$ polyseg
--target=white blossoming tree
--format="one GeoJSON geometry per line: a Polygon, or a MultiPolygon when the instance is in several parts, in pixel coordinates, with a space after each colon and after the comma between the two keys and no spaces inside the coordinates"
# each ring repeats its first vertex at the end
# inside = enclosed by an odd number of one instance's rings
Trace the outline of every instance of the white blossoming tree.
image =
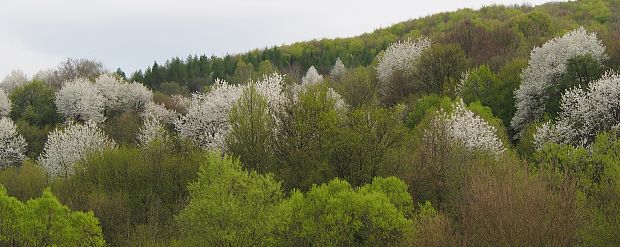
{"type": "Polygon", "coordinates": [[[249,82],[254,85],[258,93],[260,93],[267,101],[269,108],[273,110],[278,107],[283,102],[284,98],[282,94],[284,82],[284,77],[278,73],[274,73],[270,75],[265,75],[260,81],[256,82],[249,82]]]}
{"type": "Polygon", "coordinates": [[[114,111],[118,110],[122,108],[122,99],[124,92],[124,86],[122,82],[115,77],[109,74],[101,74],[95,81],[95,86],[99,92],[105,99],[105,105],[106,111],[114,111]]]}
{"type": "Polygon", "coordinates": [[[8,116],[11,110],[11,103],[7,95],[2,88],[1,90],[0,88],[0,118],[2,118],[8,116]]]}
{"type": "Polygon", "coordinates": [[[155,139],[164,140],[167,138],[166,130],[164,125],[173,124],[177,117],[177,113],[171,110],[166,109],[164,105],[160,104],[151,101],[145,104],[144,110],[141,115],[143,120],[143,125],[140,129],[137,137],[139,142],[141,146],[146,146],[155,139]]]}
{"type": "Polygon", "coordinates": [[[146,117],[143,121],[143,125],[140,129],[137,138],[141,146],[146,146],[150,143],[155,140],[165,140],[167,137],[166,132],[164,126],[161,121],[156,118],[152,117],[146,117]]]}
{"type": "Polygon", "coordinates": [[[339,80],[346,74],[347,70],[344,64],[339,57],[338,57],[333,67],[330,72],[330,75],[333,79],[338,80],[339,80]]]}
{"type": "Polygon", "coordinates": [[[579,87],[574,88],[567,91],[563,94],[561,104],[561,111],[555,122],[549,122],[544,124],[538,129],[534,137],[536,146],[540,148],[548,142],[577,145],[587,145],[592,142],[599,132],[613,129],[620,126],[620,75],[608,71],[601,79],[589,83],[587,89],[579,87]]]}
{"type": "Polygon", "coordinates": [[[153,101],[153,92],[141,83],[136,82],[132,82],[127,85],[127,89],[125,97],[124,96],[125,101],[123,102],[128,109],[132,109],[139,112],[143,111],[147,103],[153,101]]]}
{"type": "Polygon", "coordinates": [[[10,93],[15,89],[20,87],[28,83],[29,81],[27,75],[20,70],[12,70],[10,74],[5,77],[0,84],[0,88],[4,90],[5,92],[10,93]]]}
{"type": "Polygon", "coordinates": [[[17,133],[16,127],[11,119],[5,117],[0,120],[0,168],[12,165],[17,165],[21,163],[25,158],[26,146],[27,145],[24,139],[21,135],[17,133]]]}
{"type": "Polygon", "coordinates": [[[160,104],[151,101],[145,104],[144,110],[141,114],[142,118],[145,119],[150,118],[155,119],[165,124],[171,124],[175,121],[177,117],[177,113],[175,111],[167,109],[164,105],[160,104]]]}
{"type": "Polygon", "coordinates": [[[302,85],[309,85],[319,83],[323,81],[323,76],[319,74],[315,67],[313,66],[311,66],[308,70],[305,75],[302,79],[302,85]]]}
{"type": "Polygon", "coordinates": [[[205,94],[193,94],[191,105],[187,108],[187,113],[179,118],[175,123],[175,127],[181,136],[190,140],[195,144],[205,149],[212,149],[222,147],[225,135],[228,128],[228,114],[233,104],[241,94],[242,86],[229,84],[225,81],[221,80],[217,80],[211,90],[205,94]]]}
{"type": "Polygon", "coordinates": [[[224,139],[230,127],[229,116],[232,106],[236,103],[244,89],[250,85],[254,85],[257,91],[266,98],[269,105],[272,108],[279,106],[283,99],[282,94],[283,77],[278,74],[272,74],[257,82],[250,82],[246,85],[231,85],[224,81],[218,80],[210,91],[205,94],[194,94],[187,110],[187,113],[175,121],[175,127],[181,136],[192,141],[197,145],[205,149],[221,148],[224,144],[224,139]]]}
{"type": "Polygon", "coordinates": [[[94,84],[99,92],[106,98],[105,107],[107,112],[118,111],[125,111],[129,110],[140,111],[144,110],[145,105],[152,100],[152,91],[141,84],[135,82],[129,83],[109,74],[103,74],[96,79],[94,84]]]}
{"type": "Polygon", "coordinates": [[[95,122],[91,121],[81,124],[72,124],[62,130],[55,130],[49,135],[42,154],[38,159],[38,163],[45,169],[50,177],[65,177],[74,173],[74,165],[85,158],[91,153],[114,147],[115,143],[106,136],[97,126],[95,122]]]}
{"type": "Polygon", "coordinates": [[[529,123],[543,116],[547,110],[546,106],[551,95],[563,93],[561,92],[555,92],[560,89],[558,78],[566,72],[568,60],[581,56],[589,56],[600,64],[608,57],[605,54],[605,48],[601,41],[597,38],[596,33],[588,33],[582,26],[560,37],[550,40],[541,47],[534,48],[531,53],[528,65],[522,72],[522,82],[519,87],[515,92],[516,108],[516,112],[511,122],[512,128],[519,131],[526,127],[529,123]]]}
{"type": "Polygon", "coordinates": [[[72,121],[86,121],[91,120],[95,122],[102,122],[105,120],[104,113],[106,99],[99,91],[95,85],[86,79],[82,78],[78,78],[71,81],[65,82],[61,89],[56,92],[56,96],[54,101],[59,114],[68,120],[72,121]]]}
{"type": "Polygon", "coordinates": [[[440,111],[438,116],[433,122],[433,126],[445,128],[448,136],[453,143],[459,143],[470,149],[478,149],[488,151],[498,155],[505,150],[503,143],[498,136],[496,128],[490,125],[483,119],[467,108],[461,99],[458,99],[453,105],[453,110],[450,114],[440,111]]]}
{"type": "Polygon", "coordinates": [[[411,76],[414,67],[424,51],[431,46],[431,40],[422,36],[416,42],[409,39],[401,42],[392,43],[380,57],[376,68],[379,81],[379,92],[382,96],[385,103],[394,103],[410,92],[410,83],[407,78],[411,76]]]}

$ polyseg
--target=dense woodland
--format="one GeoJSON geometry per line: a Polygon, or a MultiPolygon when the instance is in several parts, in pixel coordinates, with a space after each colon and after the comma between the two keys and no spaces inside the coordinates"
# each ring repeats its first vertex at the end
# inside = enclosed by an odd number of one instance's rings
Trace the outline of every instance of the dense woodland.
{"type": "Polygon", "coordinates": [[[16,69],[0,83],[0,246],[473,246],[620,246],[620,0],[553,3],[536,6],[490,6],[477,10],[465,9],[411,20],[355,37],[303,42],[221,57],[192,55],[185,59],[175,58],[128,75],[120,69],[112,72],[94,59],[69,59],[29,77],[16,69]]]}

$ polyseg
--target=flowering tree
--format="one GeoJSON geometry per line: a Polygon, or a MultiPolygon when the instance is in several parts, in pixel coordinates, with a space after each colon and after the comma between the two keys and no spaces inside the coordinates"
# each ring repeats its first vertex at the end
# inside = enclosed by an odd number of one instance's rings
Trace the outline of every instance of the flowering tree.
{"type": "Polygon", "coordinates": [[[347,70],[345,66],[339,57],[338,57],[333,67],[330,72],[331,77],[336,80],[338,80],[344,76],[347,70]]]}
{"type": "Polygon", "coordinates": [[[247,85],[231,85],[226,82],[221,80],[217,80],[211,91],[205,94],[194,94],[187,110],[187,113],[175,121],[175,126],[180,135],[192,141],[197,145],[205,149],[210,149],[223,147],[224,142],[224,138],[230,127],[229,120],[229,114],[234,103],[236,103],[244,89],[250,85],[254,85],[259,93],[266,98],[270,107],[274,108],[278,106],[283,99],[281,94],[283,81],[283,77],[276,73],[264,77],[261,81],[255,82],[251,82],[247,85]]]}
{"type": "Polygon", "coordinates": [[[192,141],[197,145],[205,149],[209,149],[222,147],[225,134],[228,128],[228,114],[233,104],[241,94],[242,86],[229,84],[225,81],[221,80],[217,80],[210,92],[203,94],[193,94],[191,104],[187,110],[187,113],[175,121],[175,127],[181,136],[192,141]]]}
{"type": "Polygon", "coordinates": [[[139,111],[143,110],[147,102],[152,101],[152,91],[141,84],[136,82],[128,83],[110,74],[104,74],[95,79],[95,85],[97,89],[106,99],[105,106],[107,111],[123,111],[130,110],[139,111]]]}
{"type": "Polygon", "coordinates": [[[449,114],[442,111],[439,112],[439,116],[433,121],[433,126],[446,128],[445,129],[448,135],[451,140],[456,143],[460,143],[470,149],[479,149],[489,151],[495,154],[500,154],[505,150],[502,141],[498,138],[496,128],[490,125],[483,119],[467,108],[460,98],[453,106],[453,112],[449,114]]]}
{"type": "Polygon", "coordinates": [[[12,70],[10,74],[5,77],[0,84],[0,88],[9,93],[10,93],[15,89],[24,85],[28,83],[28,78],[25,73],[19,70],[12,70]]]}
{"type": "Polygon", "coordinates": [[[0,89],[0,118],[2,118],[8,116],[11,110],[11,103],[9,99],[3,89],[0,89]]]}
{"type": "Polygon", "coordinates": [[[16,128],[12,120],[5,117],[0,120],[0,168],[2,168],[11,165],[16,165],[21,163],[25,159],[26,145],[27,145],[24,139],[21,135],[17,133],[16,128]]]}
{"type": "Polygon", "coordinates": [[[103,112],[105,107],[106,98],[102,95],[95,85],[86,79],[82,78],[78,78],[64,83],[60,90],[56,92],[56,96],[54,101],[57,108],[58,113],[69,120],[84,121],[91,120],[95,122],[103,122],[105,119],[103,112]]]}
{"type": "Polygon", "coordinates": [[[537,131],[535,135],[535,143],[539,149],[547,142],[553,142],[563,144],[582,145],[586,145],[593,141],[597,134],[600,132],[620,127],[620,75],[614,73],[608,72],[601,79],[592,82],[588,84],[588,89],[578,87],[568,90],[563,94],[561,104],[561,112],[555,123],[549,122],[542,125],[537,131]]]}
{"type": "Polygon", "coordinates": [[[588,33],[582,26],[560,37],[550,40],[541,47],[534,48],[531,53],[528,65],[522,72],[522,82],[519,88],[515,91],[516,107],[516,112],[511,122],[511,127],[519,132],[532,121],[542,116],[547,111],[546,106],[551,95],[558,94],[563,92],[555,92],[560,89],[558,78],[566,72],[568,61],[573,58],[586,55],[601,63],[608,57],[605,54],[605,47],[597,37],[595,33],[588,33]]]}
{"type": "Polygon", "coordinates": [[[390,81],[395,72],[399,71],[402,72],[409,73],[424,50],[431,46],[431,40],[423,37],[416,41],[408,40],[401,42],[401,41],[391,44],[379,59],[379,62],[376,69],[379,80],[384,83],[390,81]]]}
{"type": "Polygon", "coordinates": [[[155,103],[156,102],[149,101],[151,102],[146,103],[144,109],[144,110],[141,115],[143,119],[151,118],[160,121],[165,124],[171,124],[175,121],[177,117],[177,113],[175,111],[167,109],[164,105],[155,103]]]}
{"type": "Polygon", "coordinates": [[[139,112],[144,110],[145,105],[149,102],[153,100],[153,95],[152,91],[142,84],[137,82],[132,82],[127,85],[127,89],[125,97],[124,96],[125,101],[123,102],[127,108],[125,109],[131,109],[139,112]]]}
{"type": "Polygon", "coordinates": [[[73,173],[73,165],[85,158],[88,154],[102,150],[106,148],[112,148],[116,144],[106,136],[97,126],[95,122],[91,121],[82,124],[71,124],[63,130],[56,130],[49,135],[42,154],[37,161],[47,172],[50,177],[54,177],[61,176],[65,177],[73,173]]]}
{"type": "MultiPolygon", "coordinates": [[[[250,84],[254,85],[258,93],[260,93],[267,101],[270,110],[273,110],[278,107],[283,102],[284,98],[282,94],[284,81],[284,77],[277,73],[272,73],[274,74],[264,76],[260,81],[256,82],[250,82],[250,84]]],[[[250,86],[251,85],[247,85],[246,88],[250,86]]]]}
{"type": "Polygon", "coordinates": [[[311,66],[308,70],[304,77],[302,79],[302,85],[306,85],[315,84],[323,81],[323,76],[319,74],[315,67],[313,66],[311,66]]]}
{"type": "Polygon", "coordinates": [[[141,146],[147,146],[151,142],[155,140],[166,140],[166,133],[163,124],[156,118],[150,117],[146,117],[143,121],[143,125],[140,129],[137,137],[139,142],[141,146]]]}
{"type": "Polygon", "coordinates": [[[114,111],[118,110],[122,108],[122,101],[124,86],[122,82],[115,77],[109,74],[102,74],[96,79],[94,84],[96,88],[99,92],[105,99],[105,105],[106,111],[114,111]]]}

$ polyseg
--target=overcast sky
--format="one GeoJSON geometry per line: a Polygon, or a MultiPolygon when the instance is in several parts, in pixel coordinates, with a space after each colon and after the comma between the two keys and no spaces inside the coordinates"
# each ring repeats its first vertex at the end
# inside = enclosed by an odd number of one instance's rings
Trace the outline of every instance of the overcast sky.
{"type": "Polygon", "coordinates": [[[104,63],[107,68],[113,70],[120,66],[126,73],[145,68],[156,60],[160,62],[175,56],[184,58],[191,54],[221,55],[238,53],[258,48],[320,38],[347,37],[367,32],[399,22],[439,12],[450,11],[465,7],[476,8],[492,4],[541,4],[544,0],[469,0],[465,1],[449,0],[313,0],[309,1],[283,0],[110,0],[102,1],[84,0],[0,0],[0,80],[13,69],[20,69],[31,75],[42,69],[53,67],[66,58],[92,58],[104,63]]]}

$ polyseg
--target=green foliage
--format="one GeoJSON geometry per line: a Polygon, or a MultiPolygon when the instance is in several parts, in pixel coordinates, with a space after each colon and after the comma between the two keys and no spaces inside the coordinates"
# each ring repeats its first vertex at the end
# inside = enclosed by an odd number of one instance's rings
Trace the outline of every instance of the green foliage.
{"type": "Polygon", "coordinates": [[[373,183],[355,189],[345,181],[335,179],[327,184],[315,186],[305,194],[295,191],[284,204],[286,214],[289,220],[289,231],[284,237],[284,245],[291,246],[307,246],[311,245],[324,246],[363,246],[394,245],[400,243],[403,237],[411,228],[412,222],[404,216],[409,213],[412,206],[410,197],[405,184],[401,180],[393,178],[376,178],[373,183]]]}
{"type": "Polygon", "coordinates": [[[390,109],[368,106],[354,109],[347,119],[347,128],[341,128],[338,134],[338,139],[335,145],[335,153],[330,162],[335,169],[337,176],[348,181],[354,186],[359,186],[366,183],[370,183],[375,176],[397,176],[407,165],[398,158],[406,154],[410,135],[402,120],[402,108],[396,107],[390,109]]]}
{"type": "Polygon", "coordinates": [[[460,97],[462,97],[464,102],[467,104],[477,101],[480,101],[483,105],[488,106],[492,106],[497,102],[494,102],[493,94],[499,83],[499,80],[495,74],[491,70],[487,65],[483,65],[469,72],[467,79],[463,81],[460,90],[460,97]]]}
{"type": "Polygon", "coordinates": [[[56,111],[54,100],[54,88],[40,81],[34,81],[14,90],[9,97],[11,101],[12,105],[10,116],[16,123],[18,133],[22,135],[28,144],[27,155],[32,158],[37,157],[41,152],[49,134],[61,120],[56,111]]]}
{"type": "Polygon", "coordinates": [[[229,115],[230,126],[230,130],[226,138],[226,145],[228,152],[239,158],[246,168],[260,172],[264,172],[268,171],[272,162],[272,153],[270,139],[273,134],[273,127],[274,121],[268,108],[267,100],[258,92],[253,85],[244,90],[240,98],[233,106],[229,115]]]}
{"type": "Polygon", "coordinates": [[[311,85],[300,92],[297,101],[291,100],[285,103],[285,109],[276,113],[280,129],[275,135],[274,149],[277,165],[274,171],[278,177],[284,181],[284,187],[288,190],[294,188],[305,190],[309,189],[312,184],[322,183],[336,176],[334,168],[329,165],[329,159],[333,157],[339,130],[345,125],[345,115],[342,109],[336,108],[336,99],[329,96],[327,85],[322,84],[311,85]]]}
{"type": "Polygon", "coordinates": [[[188,90],[187,86],[181,85],[179,83],[175,82],[162,82],[160,86],[160,92],[170,95],[185,95],[189,94],[189,90],[188,90]]]}
{"type": "Polygon", "coordinates": [[[93,212],[74,212],[59,202],[49,189],[45,190],[40,198],[28,200],[25,204],[15,198],[8,196],[4,187],[0,186],[0,220],[0,245],[25,246],[106,246],[104,241],[98,219],[94,217],[93,212]]]}
{"type": "Polygon", "coordinates": [[[41,128],[47,125],[54,125],[60,122],[61,120],[56,111],[54,101],[54,88],[39,81],[34,81],[24,86],[16,89],[11,93],[10,98],[12,105],[10,116],[17,122],[22,119],[31,125],[41,128]]]}
{"type": "Polygon", "coordinates": [[[262,175],[255,172],[247,172],[243,170],[238,159],[218,153],[210,153],[199,169],[197,179],[188,186],[190,193],[190,202],[179,214],[176,220],[181,229],[181,240],[185,246],[271,246],[276,243],[277,235],[284,225],[284,219],[278,215],[277,207],[284,196],[279,182],[275,181],[271,175],[262,175]]]}
{"type": "Polygon", "coordinates": [[[194,150],[190,145],[171,140],[164,143],[154,142],[145,148],[129,147],[122,147],[93,155],[79,165],[74,175],[67,178],[54,181],[53,188],[61,199],[72,208],[82,210],[92,210],[100,219],[107,241],[115,245],[129,245],[127,241],[133,234],[132,229],[139,225],[146,225],[153,228],[150,240],[166,239],[171,234],[172,216],[182,208],[186,201],[188,194],[185,184],[195,179],[198,165],[202,159],[202,153],[194,150]]]}
{"type": "Polygon", "coordinates": [[[467,67],[468,61],[464,51],[457,45],[451,44],[445,45],[440,44],[432,46],[424,51],[416,64],[414,75],[415,80],[413,88],[415,94],[428,93],[433,93],[438,94],[442,92],[447,95],[453,95],[456,84],[467,67]]]}
{"type": "Polygon", "coordinates": [[[617,234],[620,228],[620,140],[616,134],[608,133],[603,133],[598,135],[590,150],[580,147],[573,147],[569,145],[547,144],[540,150],[538,150],[534,156],[541,169],[554,170],[571,179],[576,180],[578,185],[584,196],[581,198],[582,212],[586,221],[577,234],[582,238],[585,246],[614,246],[620,244],[620,239],[617,234]]]}
{"type": "Polygon", "coordinates": [[[556,93],[551,96],[548,100],[545,108],[550,115],[550,117],[555,117],[559,115],[562,95],[567,89],[578,87],[586,88],[589,83],[600,78],[606,68],[589,55],[586,56],[578,56],[568,60],[566,71],[559,79],[558,87],[554,89],[556,93]]]}
{"type": "Polygon", "coordinates": [[[137,137],[139,130],[143,123],[139,113],[131,111],[126,111],[124,112],[116,113],[112,115],[107,117],[106,121],[102,127],[103,131],[112,139],[116,142],[120,144],[133,144],[137,143],[137,137]]]}
{"type": "Polygon", "coordinates": [[[352,107],[358,107],[364,105],[374,105],[378,103],[376,75],[374,75],[374,69],[371,69],[363,67],[358,67],[360,68],[349,69],[334,87],[338,93],[342,96],[346,103],[352,107]]]}
{"type": "Polygon", "coordinates": [[[453,102],[447,97],[442,97],[435,94],[430,94],[416,100],[410,108],[409,112],[407,114],[407,127],[412,128],[419,124],[426,115],[429,110],[437,110],[443,105],[450,104],[453,102]]]}
{"type": "Polygon", "coordinates": [[[43,190],[47,185],[47,175],[43,169],[31,160],[25,160],[21,166],[17,167],[7,167],[3,169],[0,169],[0,184],[4,186],[7,192],[11,195],[22,201],[38,197],[40,196],[43,190]]]}

